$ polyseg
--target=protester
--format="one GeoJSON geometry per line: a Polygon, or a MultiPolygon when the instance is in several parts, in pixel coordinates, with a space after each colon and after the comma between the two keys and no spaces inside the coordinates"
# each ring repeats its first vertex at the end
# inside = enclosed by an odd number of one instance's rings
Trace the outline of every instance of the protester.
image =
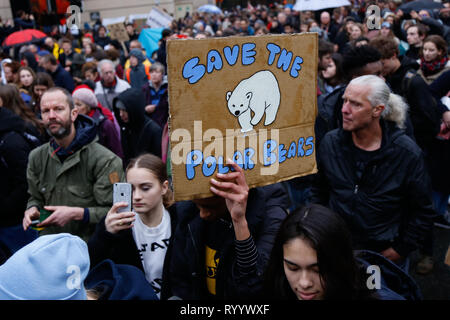
{"type": "Polygon", "coordinates": [[[448,70],[450,70],[450,62],[448,58],[447,51],[447,43],[441,36],[437,35],[431,35],[424,39],[423,44],[422,50],[420,52],[420,68],[417,73],[425,80],[425,82],[429,85],[435,80],[443,73],[448,70]]]}
{"type": "Polygon", "coordinates": [[[65,89],[70,92],[72,92],[75,86],[74,81],[70,73],[63,68],[57,61],[55,57],[51,54],[47,54],[39,58],[39,64],[45,71],[51,75],[55,86],[61,87],[65,89]]]}
{"type": "Polygon", "coordinates": [[[218,174],[216,179],[211,179],[211,190],[215,196],[186,203],[184,208],[179,211],[177,228],[172,241],[172,255],[169,266],[171,294],[184,300],[201,299],[255,299],[262,295],[263,276],[279,225],[286,216],[288,200],[282,187],[277,184],[248,190],[243,170],[236,164],[230,160],[226,163],[236,171],[225,174],[218,174]]]}
{"type": "Polygon", "coordinates": [[[84,281],[88,273],[90,264],[87,244],[78,237],[65,233],[60,234],[43,236],[38,238],[18,251],[0,266],[0,276],[2,280],[0,286],[0,300],[87,300],[84,281]]]}
{"type": "Polygon", "coordinates": [[[134,88],[130,88],[119,94],[113,101],[113,109],[115,116],[118,121],[121,128],[121,137],[122,147],[124,154],[124,166],[126,166],[131,159],[145,153],[150,153],[160,157],[161,155],[161,148],[162,128],[154,121],[145,115],[145,98],[140,90],[134,88]]]}
{"type": "Polygon", "coordinates": [[[3,107],[11,110],[23,120],[25,121],[25,131],[39,141],[38,145],[45,140],[45,132],[44,127],[41,121],[37,119],[31,109],[25,103],[21,96],[17,87],[13,85],[8,84],[6,85],[0,86],[0,105],[3,107]]]}
{"type": "Polygon", "coordinates": [[[26,208],[27,196],[27,187],[26,172],[28,160],[28,156],[33,147],[25,137],[25,121],[12,111],[4,107],[0,107],[0,192],[2,196],[0,198],[0,205],[3,211],[0,223],[0,242],[4,244],[8,250],[8,255],[12,254],[25,245],[34,240],[37,236],[37,232],[33,230],[24,231],[21,226],[21,222],[23,217],[23,213],[26,208]]]}
{"type": "Polygon", "coordinates": [[[115,69],[113,62],[109,60],[105,59],[99,62],[97,66],[101,79],[101,81],[96,82],[95,93],[96,96],[101,105],[108,108],[111,111],[113,111],[113,99],[119,95],[122,92],[130,88],[130,85],[125,81],[120,79],[116,76],[115,69]]]}
{"type": "Polygon", "coordinates": [[[31,105],[32,93],[32,85],[35,79],[36,79],[36,75],[34,71],[29,67],[21,67],[18,72],[19,76],[19,82],[18,87],[21,94],[22,98],[27,105],[31,105]]]}
{"type": "Polygon", "coordinates": [[[95,229],[95,225],[107,212],[112,202],[113,184],[123,179],[122,163],[116,155],[104,147],[97,143],[97,131],[92,119],[79,113],[74,107],[72,96],[65,89],[54,87],[45,92],[41,99],[41,115],[45,126],[52,139],[47,143],[36,149],[30,154],[27,172],[29,198],[23,221],[23,229],[27,230],[33,220],[39,219],[43,208],[52,214],[39,223],[38,227],[46,227],[39,234],[47,234],[67,232],[80,236],[87,241],[95,229]]]}
{"type": "Polygon", "coordinates": [[[414,280],[388,260],[380,255],[370,251],[352,251],[351,235],[345,222],[340,216],[322,205],[313,204],[298,209],[288,215],[281,225],[277,235],[265,276],[265,289],[266,297],[270,299],[283,300],[385,300],[421,299],[421,294],[414,280]],[[383,285],[378,289],[374,288],[370,289],[367,285],[369,275],[367,271],[368,265],[376,264],[381,271],[379,282],[383,281],[383,285]]]}
{"type": "Polygon", "coordinates": [[[133,212],[124,212],[118,213],[118,209],[130,205],[126,203],[115,203],[106,216],[98,224],[95,232],[89,241],[89,250],[93,267],[104,259],[110,259],[116,263],[132,265],[145,272],[145,277],[159,298],[165,297],[168,284],[167,264],[173,233],[175,229],[177,216],[173,207],[172,193],[169,187],[165,165],[160,158],[150,154],[144,154],[130,161],[126,171],[126,181],[132,185],[132,202],[133,212]]]}
{"type": "Polygon", "coordinates": [[[42,72],[38,72],[34,81],[32,85],[32,98],[30,106],[31,105],[32,109],[36,115],[39,119],[41,118],[40,113],[40,101],[42,96],[45,91],[55,86],[51,77],[48,73],[42,72]]]}
{"type": "Polygon", "coordinates": [[[169,114],[168,105],[168,84],[164,66],[160,62],[155,62],[150,68],[150,80],[144,85],[142,89],[146,97],[146,102],[145,111],[148,116],[153,120],[163,129],[167,122],[169,114]]]}
{"type": "Polygon", "coordinates": [[[132,88],[141,89],[150,79],[150,67],[144,66],[143,61],[144,63],[145,58],[141,50],[137,49],[132,49],[129,54],[130,64],[130,68],[125,70],[125,78],[132,88]]]}
{"type": "Polygon", "coordinates": [[[371,75],[354,78],[346,88],[343,96],[344,102],[342,109],[343,127],[326,134],[318,149],[317,160],[319,171],[313,190],[312,202],[328,206],[344,218],[351,231],[355,248],[375,251],[401,266],[407,273],[409,264],[408,255],[421,245],[426,234],[430,230],[434,213],[432,206],[430,180],[421,149],[392,122],[382,118],[382,113],[390,113],[396,104],[404,104],[401,97],[391,93],[389,88],[381,78],[371,75]]]}
{"type": "Polygon", "coordinates": [[[98,142],[99,143],[113,152],[119,157],[123,159],[123,154],[120,141],[120,134],[115,130],[114,122],[110,120],[103,114],[103,110],[98,105],[98,101],[93,91],[87,88],[76,88],[72,95],[74,102],[75,108],[77,108],[79,114],[86,115],[93,119],[97,128],[98,142]]]}

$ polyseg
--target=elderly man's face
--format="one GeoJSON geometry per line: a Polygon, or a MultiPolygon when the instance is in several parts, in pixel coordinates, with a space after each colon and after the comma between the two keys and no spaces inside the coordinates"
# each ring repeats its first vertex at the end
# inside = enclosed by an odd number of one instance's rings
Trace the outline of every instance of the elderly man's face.
{"type": "Polygon", "coordinates": [[[370,125],[373,120],[373,114],[372,110],[373,108],[368,98],[370,88],[359,85],[350,84],[347,87],[342,98],[344,102],[341,110],[343,118],[343,129],[346,131],[355,131],[366,128],[370,125]]]}
{"type": "Polygon", "coordinates": [[[101,70],[101,74],[102,80],[107,84],[112,84],[115,78],[115,73],[114,66],[108,63],[106,63],[102,66],[101,70]]]}

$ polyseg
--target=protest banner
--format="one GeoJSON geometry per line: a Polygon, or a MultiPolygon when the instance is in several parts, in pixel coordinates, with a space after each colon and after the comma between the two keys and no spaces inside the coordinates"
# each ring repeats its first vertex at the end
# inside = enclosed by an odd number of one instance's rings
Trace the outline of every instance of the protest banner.
{"type": "Polygon", "coordinates": [[[351,5],[350,1],[346,0],[297,0],[293,8],[293,10],[298,11],[315,11],[324,9],[329,8],[334,8],[342,6],[349,6],[351,5]]]}
{"type": "Polygon", "coordinates": [[[115,24],[111,24],[107,27],[110,34],[110,38],[113,40],[117,40],[120,42],[124,42],[129,40],[129,36],[126,30],[124,23],[117,23],[115,24]]]}
{"type": "Polygon", "coordinates": [[[170,15],[159,9],[155,7],[153,7],[149,14],[148,18],[147,19],[147,25],[149,25],[151,29],[152,28],[168,28],[170,25],[173,19],[170,15]]]}
{"type": "Polygon", "coordinates": [[[226,158],[231,159],[243,168],[249,187],[263,186],[316,172],[314,124],[317,112],[317,86],[318,40],[317,33],[288,35],[271,35],[255,37],[235,37],[194,40],[171,40],[167,42],[170,117],[169,122],[172,173],[175,201],[209,197],[213,195],[210,191],[210,180],[217,173],[228,173],[230,169],[226,164],[226,158]]]}

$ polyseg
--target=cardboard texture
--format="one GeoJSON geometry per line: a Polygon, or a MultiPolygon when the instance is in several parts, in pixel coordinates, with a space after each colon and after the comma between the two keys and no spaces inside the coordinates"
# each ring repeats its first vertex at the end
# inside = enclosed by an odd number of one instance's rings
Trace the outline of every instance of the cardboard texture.
{"type": "Polygon", "coordinates": [[[129,36],[126,30],[124,23],[114,23],[116,24],[111,24],[107,27],[110,34],[110,38],[113,40],[117,40],[120,42],[124,42],[129,40],[129,36]]]}
{"type": "Polygon", "coordinates": [[[271,184],[297,177],[316,173],[314,124],[317,113],[317,85],[318,39],[316,32],[303,34],[216,38],[196,40],[169,40],[167,44],[169,92],[169,125],[174,196],[176,201],[210,197],[210,180],[219,172],[225,173],[229,169],[224,163],[228,157],[232,159],[244,169],[246,180],[250,188],[271,184]]]}

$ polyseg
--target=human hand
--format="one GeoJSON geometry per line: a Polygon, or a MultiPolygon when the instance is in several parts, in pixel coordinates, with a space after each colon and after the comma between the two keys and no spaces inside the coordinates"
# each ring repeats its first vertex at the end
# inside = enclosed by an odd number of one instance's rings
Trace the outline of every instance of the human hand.
{"type": "Polygon", "coordinates": [[[52,211],[51,215],[39,224],[36,226],[43,227],[52,225],[60,227],[64,226],[71,221],[76,220],[83,220],[84,208],[77,207],[61,206],[45,206],[44,209],[50,211],[52,211]]]}
{"type": "Polygon", "coordinates": [[[239,223],[245,220],[245,216],[248,197],[249,188],[246,182],[244,173],[242,168],[231,160],[227,158],[227,164],[232,167],[235,171],[224,174],[217,173],[216,177],[221,180],[212,179],[210,181],[212,185],[210,189],[213,193],[225,199],[226,205],[229,212],[234,223],[239,223]]]}
{"type": "Polygon", "coordinates": [[[421,19],[420,15],[415,11],[413,9],[410,13],[410,15],[413,19],[420,20],[421,20],[421,19]]]}
{"type": "Polygon", "coordinates": [[[145,111],[148,113],[153,113],[155,111],[156,107],[156,105],[152,104],[145,106],[145,111]]]}
{"type": "Polygon", "coordinates": [[[107,214],[105,221],[105,225],[106,229],[109,233],[114,234],[122,230],[128,229],[132,227],[135,220],[135,212],[127,212],[117,213],[118,209],[122,207],[126,207],[128,204],[125,202],[118,202],[113,205],[107,214]]]}
{"type": "Polygon", "coordinates": [[[382,255],[386,258],[394,262],[398,262],[402,257],[391,247],[381,252],[382,255]]]}
{"type": "Polygon", "coordinates": [[[447,128],[450,129],[450,111],[447,111],[443,113],[442,119],[447,128]]]}
{"type": "Polygon", "coordinates": [[[23,221],[23,229],[26,231],[28,229],[32,222],[32,220],[39,218],[40,214],[40,213],[37,207],[33,206],[25,211],[23,221]]]}

